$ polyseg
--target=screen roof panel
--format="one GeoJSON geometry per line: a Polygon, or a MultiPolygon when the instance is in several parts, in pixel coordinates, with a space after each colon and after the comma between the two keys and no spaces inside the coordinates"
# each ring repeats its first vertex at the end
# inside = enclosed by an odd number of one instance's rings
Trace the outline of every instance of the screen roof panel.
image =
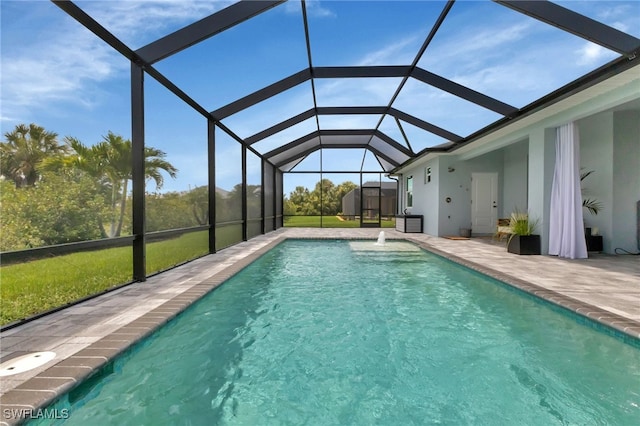
{"type": "Polygon", "coordinates": [[[380,114],[351,114],[347,115],[319,115],[318,120],[319,118],[320,129],[371,129],[375,128],[381,117],[380,114]]]}
{"type": "Polygon", "coordinates": [[[420,67],[506,103],[520,108],[615,58],[617,54],[560,29],[493,2],[470,1],[466,2],[456,2],[419,63],[420,67]]]}
{"type": "Polygon", "coordinates": [[[408,123],[401,121],[401,125],[415,153],[419,152],[426,148],[436,147],[445,143],[449,142],[448,140],[408,123]]]}
{"type": "Polygon", "coordinates": [[[381,124],[379,130],[396,141],[397,142],[405,147],[410,150],[412,150],[412,146],[408,145],[405,139],[405,135],[402,134],[402,130],[398,125],[396,119],[390,115],[386,115],[381,124]]]}
{"type": "Polygon", "coordinates": [[[299,13],[293,13],[282,7],[275,7],[184,50],[158,62],[155,67],[181,87],[193,95],[198,102],[209,110],[214,110],[245,96],[308,67],[307,53],[304,34],[303,22],[299,13]],[[184,67],[185,62],[192,65],[188,68],[184,67]]]}
{"type": "Polygon", "coordinates": [[[321,154],[322,162],[322,170],[333,171],[358,171],[360,170],[365,150],[353,148],[351,149],[323,149],[321,154]]]}
{"type": "Polygon", "coordinates": [[[393,105],[397,110],[410,111],[418,118],[461,136],[466,136],[502,117],[501,115],[426,84],[410,78],[393,105]]]}
{"type": "Polygon", "coordinates": [[[282,170],[293,171],[299,172],[302,171],[311,171],[316,172],[321,170],[321,157],[320,150],[317,150],[304,157],[294,160],[286,165],[286,167],[290,167],[288,170],[283,167],[282,170]]]}
{"type": "Polygon", "coordinates": [[[376,77],[372,78],[318,79],[315,83],[318,107],[359,106],[372,106],[387,105],[400,83],[401,79],[392,77],[376,77]]]}
{"type": "Polygon", "coordinates": [[[369,146],[376,151],[379,156],[384,156],[393,161],[399,164],[401,164],[406,161],[410,158],[408,154],[400,151],[391,146],[388,142],[384,140],[379,136],[375,135],[370,141],[369,146]]]}
{"type": "Polygon", "coordinates": [[[132,48],[136,49],[206,17],[238,2],[221,0],[212,2],[190,1],[182,1],[178,2],[157,0],[141,1],[105,1],[83,0],[74,2],[100,23],[113,34],[132,48]]]}
{"type": "Polygon", "coordinates": [[[370,171],[383,170],[382,166],[373,152],[369,150],[365,150],[364,157],[362,165],[362,170],[366,171],[370,171]]]}
{"type": "Polygon", "coordinates": [[[300,112],[313,108],[313,100],[311,88],[311,83],[307,81],[288,90],[283,92],[243,110],[221,121],[242,138],[248,137],[258,132],[296,115],[300,112]]]}
{"type": "Polygon", "coordinates": [[[573,0],[557,0],[553,2],[564,7],[636,37],[640,39],[640,25],[638,25],[638,20],[640,16],[640,2],[634,0],[618,1],[620,0],[597,1],[573,0]]]}
{"type": "Polygon", "coordinates": [[[318,130],[315,117],[308,119],[266,138],[259,141],[251,145],[254,149],[263,154],[304,136],[318,130]]]}
{"type": "MultiPolygon", "coordinates": [[[[232,138],[273,157],[285,168],[298,168],[300,160],[320,148],[365,146],[383,161],[385,169],[411,158],[424,148],[472,142],[479,131],[489,132],[490,125],[501,126],[503,117],[519,118],[636,65],[640,51],[638,2],[621,1],[593,2],[521,2],[510,0],[482,1],[406,1],[300,2],[292,0],[283,5],[271,0],[258,2],[220,3],[167,2],[153,0],[146,2],[79,2],[91,15],[86,17],[72,2],[54,2],[57,6],[85,27],[203,116],[222,125],[232,138]],[[133,17],[121,15],[129,7],[138,27],[119,26],[107,12],[130,22],[133,17]]],[[[130,74],[123,68],[117,76],[130,74]]]]}
{"type": "Polygon", "coordinates": [[[323,145],[366,145],[371,137],[371,130],[358,134],[322,134],[321,140],[323,145]]]}
{"type": "Polygon", "coordinates": [[[444,4],[444,1],[327,1],[323,2],[307,1],[309,29],[314,66],[354,65],[381,65],[410,64],[436,19],[444,4]]]}
{"type": "Polygon", "coordinates": [[[267,153],[265,155],[269,161],[276,165],[287,163],[294,159],[299,158],[308,152],[312,152],[313,149],[320,147],[320,137],[317,135],[309,135],[294,142],[292,142],[286,146],[267,153]]]}
{"type": "Polygon", "coordinates": [[[383,158],[377,155],[376,156],[377,160],[379,161],[382,166],[384,171],[389,172],[395,168],[396,166],[383,158]]]}

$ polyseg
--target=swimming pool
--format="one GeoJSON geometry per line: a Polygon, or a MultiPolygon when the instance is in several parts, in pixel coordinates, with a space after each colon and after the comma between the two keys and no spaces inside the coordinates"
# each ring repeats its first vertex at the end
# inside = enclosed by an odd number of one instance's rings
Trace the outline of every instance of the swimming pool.
{"type": "Polygon", "coordinates": [[[640,417],[640,350],[582,324],[484,276],[405,243],[389,242],[383,247],[367,242],[288,240],[270,251],[116,362],[97,385],[83,392],[73,392],[55,404],[59,408],[68,408],[71,415],[65,424],[373,424],[598,424],[635,424],[640,417]]]}

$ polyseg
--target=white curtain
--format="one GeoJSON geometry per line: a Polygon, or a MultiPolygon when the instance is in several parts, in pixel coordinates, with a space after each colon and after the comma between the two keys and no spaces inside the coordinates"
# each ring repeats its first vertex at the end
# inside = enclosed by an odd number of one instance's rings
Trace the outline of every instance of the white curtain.
{"type": "Polygon", "coordinates": [[[550,204],[549,254],[574,259],[588,257],[587,253],[583,219],[580,179],[580,169],[579,136],[578,129],[574,122],[558,127],[556,137],[556,157],[550,204]]]}

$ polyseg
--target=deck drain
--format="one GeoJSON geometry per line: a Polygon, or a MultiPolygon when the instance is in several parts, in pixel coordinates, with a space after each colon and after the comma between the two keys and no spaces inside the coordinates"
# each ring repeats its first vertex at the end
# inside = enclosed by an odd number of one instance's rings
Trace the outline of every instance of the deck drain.
{"type": "Polygon", "coordinates": [[[50,351],[40,352],[31,353],[14,358],[0,364],[0,377],[22,373],[41,366],[55,358],[56,354],[50,351]]]}

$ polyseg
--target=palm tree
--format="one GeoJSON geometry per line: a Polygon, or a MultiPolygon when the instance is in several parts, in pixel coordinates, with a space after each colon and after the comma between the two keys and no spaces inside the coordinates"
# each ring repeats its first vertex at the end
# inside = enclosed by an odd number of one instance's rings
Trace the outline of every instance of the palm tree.
{"type": "MultiPolygon", "coordinates": [[[[109,224],[106,228],[101,221],[101,231],[105,237],[115,237],[120,236],[125,214],[128,189],[128,183],[132,178],[131,164],[132,160],[132,146],[131,141],[109,131],[98,144],[89,147],[85,145],[76,138],[66,137],[65,141],[69,147],[75,154],[60,158],[55,162],[49,162],[49,166],[54,167],[63,166],[67,168],[82,170],[94,178],[101,189],[110,193],[109,197],[109,224]]],[[[145,161],[145,178],[154,180],[157,189],[162,188],[164,181],[162,170],[174,179],[178,171],[174,166],[164,159],[167,155],[162,151],[152,147],[145,147],[144,153],[145,161]]]]}
{"type": "Polygon", "coordinates": [[[14,181],[17,188],[32,186],[37,182],[40,175],[39,168],[43,160],[55,155],[66,153],[66,147],[57,143],[57,133],[47,131],[42,127],[32,123],[28,125],[20,124],[11,132],[5,133],[6,142],[0,143],[0,168],[2,176],[14,181]]]}

